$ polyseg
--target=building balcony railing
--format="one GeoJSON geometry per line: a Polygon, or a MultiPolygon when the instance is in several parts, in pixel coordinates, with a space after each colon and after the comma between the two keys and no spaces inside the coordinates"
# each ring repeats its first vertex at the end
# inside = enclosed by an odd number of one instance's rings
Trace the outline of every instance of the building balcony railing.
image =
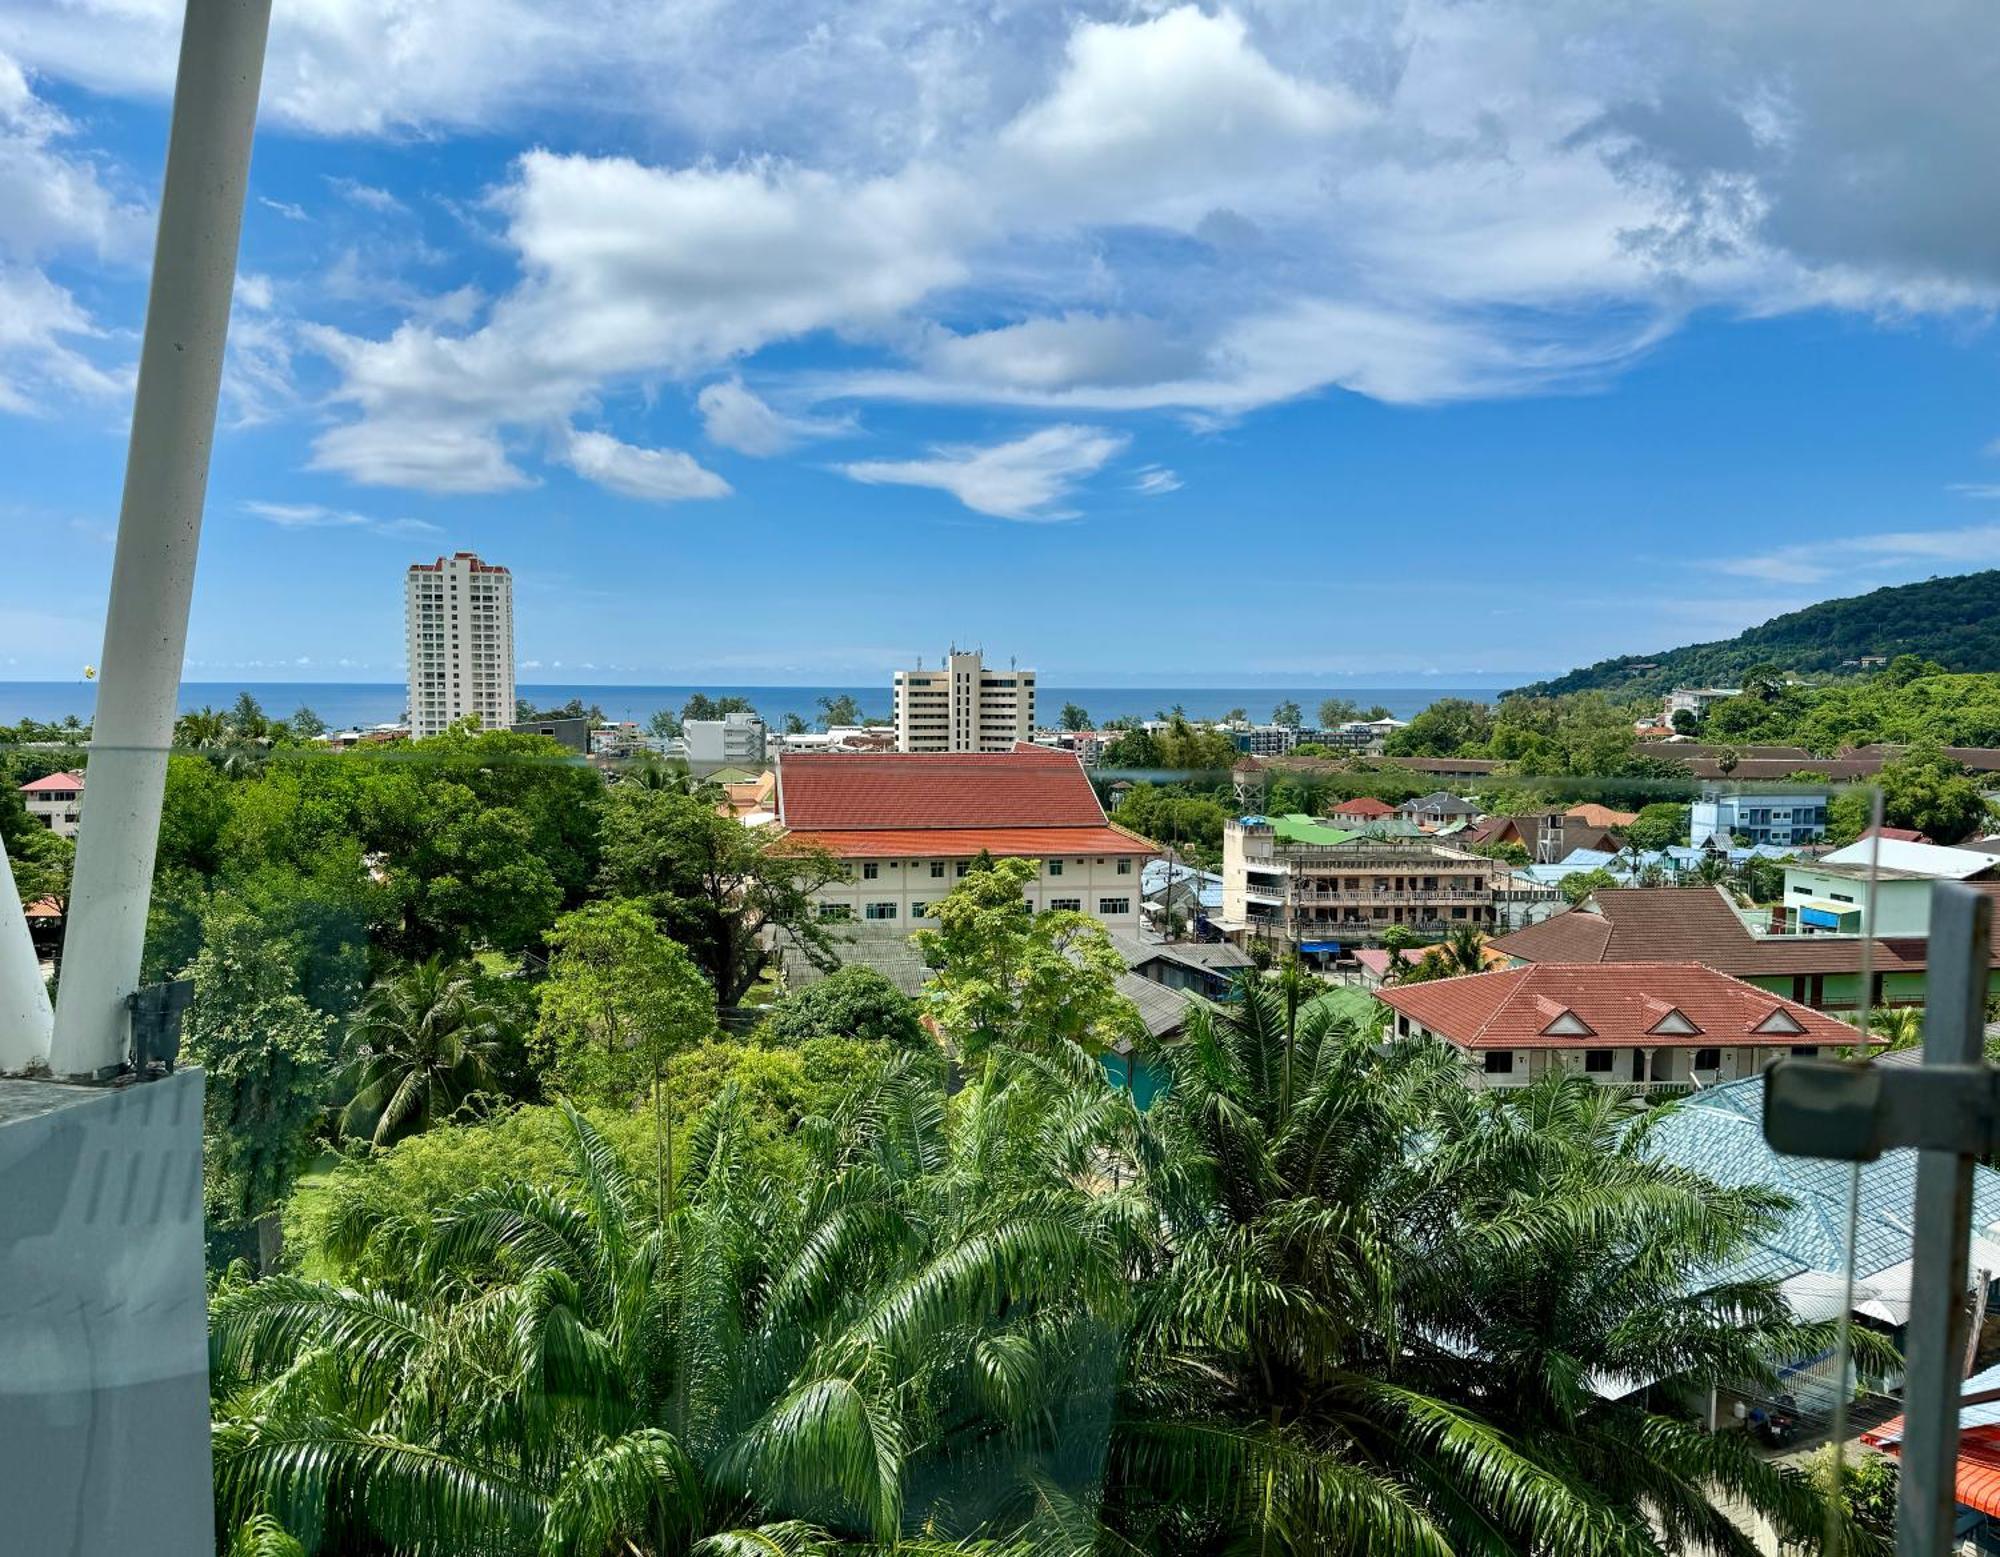
{"type": "Polygon", "coordinates": [[[1295,887],[1290,895],[1293,902],[1304,905],[1319,904],[1335,904],[1348,905],[1432,903],[1458,904],[1491,902],[1493,894],[1486,889],[1426,888],[1384,891],[1365,889],[1314,889],[1295,887]]]}

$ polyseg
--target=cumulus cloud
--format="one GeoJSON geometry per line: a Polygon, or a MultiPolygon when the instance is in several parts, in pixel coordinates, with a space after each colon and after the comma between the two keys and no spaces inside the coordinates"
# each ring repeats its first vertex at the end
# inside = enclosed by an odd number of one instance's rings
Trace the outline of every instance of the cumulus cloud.
{"type": "Polygon", "coordinates": [[[944,490],[975,511],[1013,520],[1049,520],[1073,517],[1074,511],[1056,506],[1083,480],[1128,446],[1128,438],[1094,427],[1060,424],[996,445],[940,445],[923,459],[848,462],[838,467],[843,474],[863,483],[909,485],[944,490]]]}
{"type": "Polygon", "coordinates": [[[745,386],[741,379],[734,377],[706,385],[696,398],[707,438],[714,443],[754,456],[770,456],[784,452],[804,442],[838,436],[853,429],[853,419],[782,414],[745,386]]]}
{"type": "Polygon", "coordinates": [[[356,529],[387,536],[409,536],[441,533],[439,526],[425,521],[403,517],[385,519],[370,515],[313,504],[250,500],[241,505],[249,514],[282,529],[356,529]]]}
{"type": "Polygon", "coordinates": [[[17,61],[0,51],[0,410],[22,413],[47,411],[53,401],[73,396],[102,397],[121,393],[131,381],[128,366],[105,367],[87,344],[104,332],[84,305],[48,272],[50,260],[83,254],[117,262],[134,261],[141,251],[144,213],[111,193],[93,160],[68,149],[76,127],[35,93],[17,61]]]}
{"type": "Polygon", "coordinates": [[[569,436],[564,458],[579,475],[615,493],[647,501],[662,502],[719,498],[729,495],[732,489],[724,478],[705,468],[683,451],[633,446],[600,432],[576,431],[569,436]]]}
{"type": "MultiPolygon", "coordinates": [[[[2000,304],[2000,97],[1990,90],[1998,49],[1981,0],[1925,0],[1914,13],[1856,0],[1699,1],[1640,13],[1581,0],[1408,0],[1338,10],[1251,0],[1231,6],[1083,4],[994,15],[937,0],[843,0],[808,36],[782,0],[671,7],[616,0],[564,11],[519,0],[344,1],[283,11],[275,23],[264,101],[276,120],[339,135],[535,130],[550,111],[634,115],[646,146],[702,146],[704,161],[528,152],[482,208],[515,268],[512,284],[450,309],[371,285],[406,321],[383,334],[319,329],[302,338],[334,365],[337,425],[318,438],[314,463],[360,479],[471,493],[522,485],[539,450],[561,456],[566,426],[618,395],[711,380],[696,402],[713,442],[765,454],[826,434],[807,395],[1009,405],[1076,417],[1147,410],[1218,419],[1333,387],[1403,405],[1578,387],[1621,370],[1698,309],[1986,310],[2000,304]],[[815,336],[838,340],[850,370],[789,383],[760,351],[815,336]]],[[[158,0],[80,0],[6,16],[0,45],[35,66],[110,91],[163,92],[177,16],[158,0]]],[[[67,234],[116,221],[88,164],[69,158],[70,185],[33,180],[22,231],[51,220],[67,234]]],[[[52,363],[71,323],[50,299],[32,353],[52,363]]],[[[396,194],[356,182],[341,193],[364,204],[396,194]]]]}

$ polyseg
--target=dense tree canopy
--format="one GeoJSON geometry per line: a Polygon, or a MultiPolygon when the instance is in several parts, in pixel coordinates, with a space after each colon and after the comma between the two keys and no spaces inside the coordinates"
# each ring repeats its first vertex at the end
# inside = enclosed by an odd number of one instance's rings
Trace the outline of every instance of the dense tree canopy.
{"type": "Polygon", "coordinates": [[[792,991],[773,1004],[757,1031],[763,1041],[791,1046],[813,1038],[843,1037],[902,1046],[917,1046],[929,1042],[920,1023],[920,1008],[885,976],[871,968],[857,965],[843,967],[801,990],[792,991]]]}

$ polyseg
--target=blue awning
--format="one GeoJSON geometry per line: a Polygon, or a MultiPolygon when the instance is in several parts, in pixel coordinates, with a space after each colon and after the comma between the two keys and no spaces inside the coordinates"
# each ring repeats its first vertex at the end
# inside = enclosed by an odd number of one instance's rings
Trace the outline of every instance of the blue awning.
{"type": "Polygon", "coordinates": [[[1307,953],[1338,955],[1342,948],[1340,943],[1336,941],[1301,941],[1300,950],[1307,953]]]}

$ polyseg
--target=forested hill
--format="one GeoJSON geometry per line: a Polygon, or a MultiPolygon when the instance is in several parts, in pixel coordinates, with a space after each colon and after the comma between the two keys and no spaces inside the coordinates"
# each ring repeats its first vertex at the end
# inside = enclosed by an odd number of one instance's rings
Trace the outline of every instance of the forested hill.
{"type": "Polygon", "coordinates": [[[1821,602],[1774,618],[1730,639],[1610,659],[1519,690],[1541,696],[1590,690],[1618,693],[1657,692],[1673,686],[1730,685],[1747,669],[1764,663],[1800,673],[1835,672],[1861,657],[1912,653],[1959,672],[2000,672],[2000,569],[1883,588],[1864,595],[1821,602]]]}

